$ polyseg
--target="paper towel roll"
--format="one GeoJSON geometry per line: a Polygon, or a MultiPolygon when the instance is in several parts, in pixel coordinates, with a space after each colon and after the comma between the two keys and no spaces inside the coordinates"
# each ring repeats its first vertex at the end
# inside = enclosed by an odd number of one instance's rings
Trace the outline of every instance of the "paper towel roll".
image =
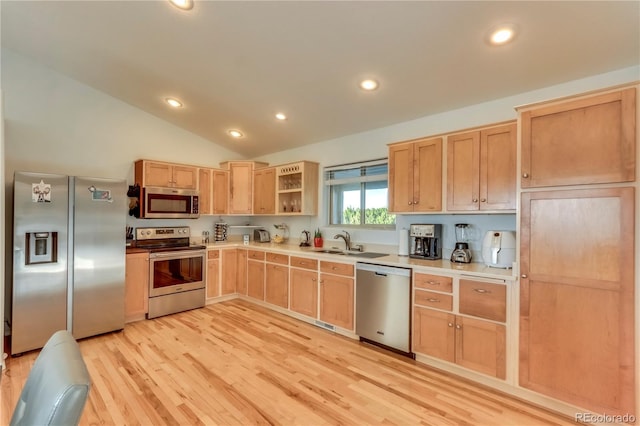
{"type": "Polygon", "coordinates": [[[404,229],[399,230],[399,236],[398,240],[399,242],[398,251],[398,255],[401,256],[408,256],[409,252],[409,237],[408,230],[403,228],[404,229]]]}

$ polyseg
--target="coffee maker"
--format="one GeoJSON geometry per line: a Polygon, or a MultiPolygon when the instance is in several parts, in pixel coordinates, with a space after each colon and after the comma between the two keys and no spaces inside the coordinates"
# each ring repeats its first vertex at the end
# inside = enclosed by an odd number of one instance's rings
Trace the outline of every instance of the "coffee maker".
{"type": "Polygon", "coordinates": [[[410,252],[409,256],[412,258],[427,259],[442,259],[442,254],[440,244],[441,240],[442,226],[441,224],[412,224],[410,227],[410,252]]]}

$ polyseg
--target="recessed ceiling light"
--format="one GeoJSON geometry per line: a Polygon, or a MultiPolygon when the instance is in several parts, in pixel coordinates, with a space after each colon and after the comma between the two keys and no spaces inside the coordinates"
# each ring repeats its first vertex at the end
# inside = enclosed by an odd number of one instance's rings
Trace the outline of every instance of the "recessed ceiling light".
{"type": "Polygon", "coordinates": [[[514,25],[509,24],[505,24],[495,28],[491,33],[489,37],[489,42],[494,45],[503,45],[514,39],[516,33],[514,25]]]}
{"type": "Polygon", "coordinates": [[[235,138],[240,138],[244,136],[242,132],[238,130],[232,129],[233,130],[229,130],[228,133],[229,135],[235,138]]]}
{"type": "Polygon", "coordinates": [[[171,106],[175,108],[180,108],[184,105],[181,102],[174,98],[166,98],[165,101],[171,106]]]}
{"type": "Polygon", "coordinates": [[[287,119],[286,115],[283,113],[279,113],[275,114],[275,117],[279,120],[283,121],[287,119]]]}
{"type": "Polygon", "coordinates": [[[189,10],[193,8],[194,4],[193,0],[169,0],[171,4],[183,10],[189,10]]]}
{"type": "Polygon", "coordinates": [[[366,79],[360,82],[360,88],[367,91],[372,91],[378,88],[378,83],[376,80],[370,79],[366,79]]]}

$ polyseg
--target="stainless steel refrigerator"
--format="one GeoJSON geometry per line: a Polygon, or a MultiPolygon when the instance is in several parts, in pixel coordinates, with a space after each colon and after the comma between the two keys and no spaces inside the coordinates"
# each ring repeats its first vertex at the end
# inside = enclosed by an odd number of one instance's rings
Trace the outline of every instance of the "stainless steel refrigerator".
{"type": "Polygon", "coordinates": [[[17,354],[42,347],[54,332],[66,328],[78,339],[124,328],[125,237],[127,204],[126,181],[24,172],[15,172],[14,180],[13,286],[11,336],[11,353],[17,354]]]}

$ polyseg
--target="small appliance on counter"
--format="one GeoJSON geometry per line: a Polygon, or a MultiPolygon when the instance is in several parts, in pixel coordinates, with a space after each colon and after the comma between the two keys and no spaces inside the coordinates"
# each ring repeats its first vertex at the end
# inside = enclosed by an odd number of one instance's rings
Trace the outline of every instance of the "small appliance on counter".
{"type": "Polygon", "coordinates": [[[469,228],[468,224],[461,223],[455,225],[456,241],[455,249],[453,251],[451,255],[450,261],[457,263],[470,263],[472,259],[471,251],[469,249],[468,240],[469,228]]]}
{"type": "Polygon", "coordinates": [[[219,222],[214,224],[214,241],[217,242],[223,242],[227,240],[228,226],[228,224],[223,222],[219,222]]]}
{"type": "Polygon", "coordinates": [[[306,230],[303,230],[301,234],[303,236],[299,245],[301,247],[310,247],[311,245],[311,243],[310,232],[306,230]]]}
{"type": "Polygon", "coordinates": [[[271,240],[270,234],[267,230],[263,229],[254,229],[254,241],[257,242],[270,242],[271,240]]]}
{"type": "Polygon", "coordinates": [[[498,268],[512,268],[514,262],[516,258],[516,236],[515,231],[487,231],[483,240],[482,251],[482,256],[486,266],[498,268]]]}
{"type": "Polygon", "coordinates": [[[434,260],[442,258],[442,254],[440,244],[442,229],[442,224],[412,224],[409,231],[410,241],[410,252],[409,257],[414,258],[434,260]]]}

